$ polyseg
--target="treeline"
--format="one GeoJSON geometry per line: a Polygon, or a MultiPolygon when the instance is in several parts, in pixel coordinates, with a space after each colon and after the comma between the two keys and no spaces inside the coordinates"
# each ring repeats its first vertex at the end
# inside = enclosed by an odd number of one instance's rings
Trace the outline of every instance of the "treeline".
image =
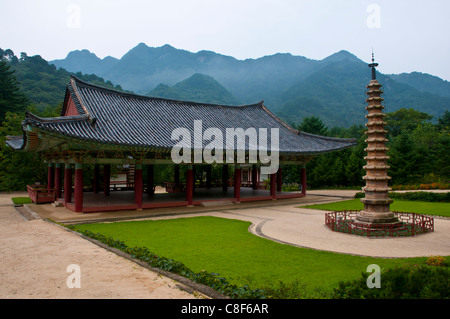
{"type": "MultiPolygon", "coordinates": [[[[391,185],[410,184],[445,183],[450,182],[450,112],[446,111],[436,121],[432,122],[433,116],[415,110],[403,108],[397,111],[386,114],[387,146],[389,150],[387,155],[390,156],[388,175],[392,177],[391,185]]],[[[355,125],[349,128],[335,127],[329,130],[318,117],[313,116],[304,118],[297,128],[302,131],[327,136],[346,138],[356,138],[358,142],[356,147],[318,156],[307,164],[307,182],[309,187],[358,187],[366,185],[363,179],[365,173],[363,167],[366,163],[364,159],[366,144],[365,126],[355,125]]],[[[287,166],[283,169],[284,183],[290,183],[298,182],[300,168],[287,166]]]]}
{"type": "MultiPolygon", "coordinates": [[[[14,79],[19,85],[16,89],[21,92],[21,101],[15,103],[11,106],[6,106],[1,101],[0,116],[2,120],[7,110],[12,112],[22,111],[28,107],[33,107],[39,111],[43,111],[50,106],[51,108],[61,103],[63,99],[67,85],[70,79],[71,73],[62,68],[58,69],[38,55],[32,56],[28,56],[25,52],[21,52],[20,56],[16,56],[12,50],[8,49],[4,50],[0,48],[0,57],[3,69],[8,68],[9,72],[14,72],[14,79]]],[[[119,90],[123,90],[119,85],[115,86],[109,81],[105,81],[104,79],[92,74],[88,75],[77,72],[74,75],[85,81],[95,84],[119,90]]],[[[2,80],[9,79],[11,82],[11,77],[7,77],[2,80]]],[[[11,97],[5,97],[10,101],[11,97]]]]}

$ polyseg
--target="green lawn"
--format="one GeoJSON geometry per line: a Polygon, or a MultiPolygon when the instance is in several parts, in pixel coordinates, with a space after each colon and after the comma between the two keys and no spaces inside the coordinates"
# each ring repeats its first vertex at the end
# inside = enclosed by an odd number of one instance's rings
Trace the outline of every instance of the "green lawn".
{"type": "Polygon", "coordinates": [[[358,279],[370,264],[378,264],[382,269],[407,264],[424,264],[426,258],[410,258],[388,259],[354,256],[301,248],[277,243],[251,234],[248,230],[250,222],[205,216],[199,217],[151,221],[141,221],[77,225],[76,230],[87,230],[123,241],[130,247],[146,247],[158,255],[174,259],[183,263],[195,272],[203,270],[220,274],[231,282],[240,285],[248,284],[253,288],[259,288],[269,285],[276,285],[280,282],[289,283],[297,280],[306,286],[310,292],[316,288],[322,291],[330,291],[339,281],[358,279]]]}
{"type": "MultiPolygon", "coordinates": [[[[392,211],[407,212],[417,213],[431,215],[450,217],[450,203],[433,202],[408,201],[404,200],[394,199],[394,201],[390,206],[392,211]]],[[[364,208],[363,204],[360,199],[354,199],[350,200],[323,204],[312,205],[306,206],[300,206],[303,208],[309,208],[316,209],[333,211],[346,210],[361,210],[364,208]]]]}
{"type": "Polygon", "coordinates": [[[12,198],[11,198],[14,204],[19,205],[24,204],[28,204],[32,203],[31,199],[28,197],[14,197],[12,198]]]}

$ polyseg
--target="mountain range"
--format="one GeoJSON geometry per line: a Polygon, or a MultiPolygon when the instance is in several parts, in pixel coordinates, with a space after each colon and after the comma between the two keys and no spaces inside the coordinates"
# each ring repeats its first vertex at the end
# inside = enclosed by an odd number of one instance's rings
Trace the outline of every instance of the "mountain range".
{"type": "MultiPolygon", "coordinates": [[[[79,72],[96,75],[119,85],[124,89],[140,94],[177,99],[228,105],[250,104],[263,100],[269,109],[290,124],[298,123],[304,116],[318,115],[328,126],[347,126],[364,123],[365,87],[370,79],[370,70],[366,63],[348,51],[340,51],[322,60],[315,60],[286,53],[280,53],[255,59],[239,60],[235,58],[210,51],[200,51],[195,53],[165,45],[160,47],[150,47],[142,43],[128,51],[121,59],[110,57],[101,59],[88,50],[79,50],[70,52],[65,59],[48,61],[58,68],[63,68],[71,72],[79,72]]],[[[383,85],[386,111],[392,112],[402,108],[412,108],[430,114],[437,118],[450,108],[450,83],[432,75],[415,72],[399,74],[384,74],[378,73],[377,77],[383,85]]]]}

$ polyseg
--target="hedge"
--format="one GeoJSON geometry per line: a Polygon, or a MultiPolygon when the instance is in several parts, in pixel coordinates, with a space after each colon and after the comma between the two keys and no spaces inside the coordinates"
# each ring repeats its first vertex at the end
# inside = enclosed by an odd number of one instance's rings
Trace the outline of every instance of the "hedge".
{"type": "Polygon", "coordinates": [[[381,288],[368,288],[367,281],[369,273],[362,273],[362,278],[354,281],[340,282],[339,287],[334,290],[332,298],[339,299],[450,299],[450,283],[448,279],[450,276],[450,272],[447,268],[441,267],[420,266],[399,267],[380,272],[380,278],[381,288]]]}
{"type": "MultiPolygon", "coordinates": [[[[407,192],[403,193],[393,192],[389,192],[389,197],[393,199],[397,199],[413,201],[436,202],[450,202],[450,192],[444,193],[426,192],[421,191],[417,192],[407,192]]],[[[364,198],[364,192],[359,192],[355,194],[355,198],[364,198]]]]}

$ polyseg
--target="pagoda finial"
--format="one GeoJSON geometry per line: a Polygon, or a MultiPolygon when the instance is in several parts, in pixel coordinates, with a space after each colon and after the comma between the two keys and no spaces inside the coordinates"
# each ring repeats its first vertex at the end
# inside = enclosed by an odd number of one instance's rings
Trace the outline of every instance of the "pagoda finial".
{"type": "Polygon", "coordinates": [[[380,64],[376,63],[375,64],[374,53],[372,48],[372,63],[368,65],[371,69],[372,67],[372,80],[376,80],[376,70],[375,68],[380,64]]]}

